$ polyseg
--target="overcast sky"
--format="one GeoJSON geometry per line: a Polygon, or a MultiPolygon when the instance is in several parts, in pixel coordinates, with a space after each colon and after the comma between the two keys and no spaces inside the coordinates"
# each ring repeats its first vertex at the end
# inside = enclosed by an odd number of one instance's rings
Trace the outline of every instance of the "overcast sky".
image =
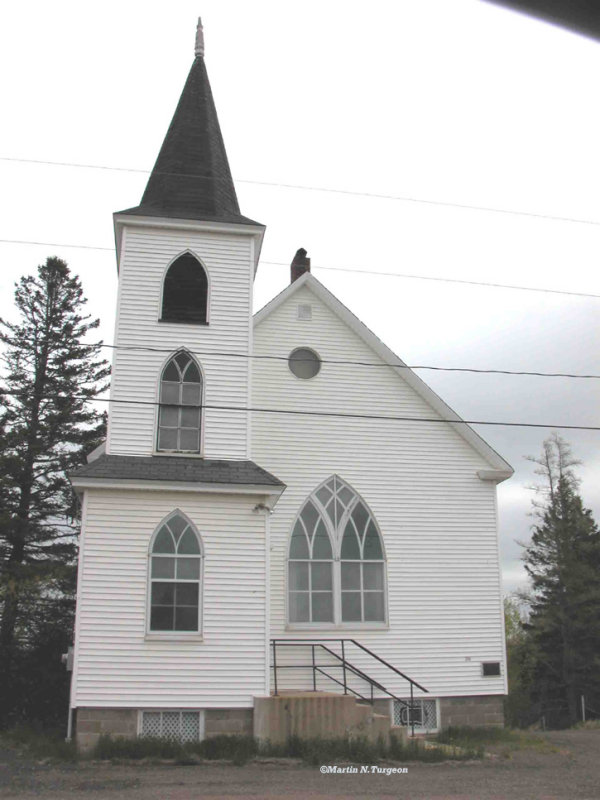
{"type": "MultiPolygon", "coordinates": [[[[136,0],[105,0],[101,3],[23,1],[3,6],[0,34],[2,132],[0,156],[128,168],[142,173],[27,164],[0,160],[0,239],[58,243],[54,246],[0,244],[0,315],[10,317],[14,281],[51,255],[60,255],[81,276],[91,312],[102,319],[101,337],[112,342],[117,281],[114,252],[65,246],[113,247],[112,212],[137,205],[192,63],[196,17],[204,17],[207,65],[243,213],[268,225],[255,290],[257,310],[289,281],[288,263],[299,246],[309,250],[314,274],[409,364],[598,374],[600,299],[425,281],[323,269],[338,267],[509,284],[600,294],[600,107],[597,100],[600,43],[477,0],[310,0],[279,2],[272,0],[179,0],[170,4],[136,0]],[[418,200],[493,208],[585,220],[577,222],[453,207],[418,200]],[[352,194],[256,185],[262,182],[346,190],[352,194]],[[366,194],[392,195],[413,200],[372,198],[366,194]]],[[[418,373],[465,419],[574,425],[600,425],[598,380],[478,375],[424,371],[418,373]]],[[[498,488],[505,590],[524,586],[518,541],[529,537],[532,466],[522,457],[537,453],[552,429],[476,426],[477,431],[515,467],[515,476],[498,488]]],[[[583,501],[600,518],[600,431],[564,431],[580,459],[583,501]]]]}

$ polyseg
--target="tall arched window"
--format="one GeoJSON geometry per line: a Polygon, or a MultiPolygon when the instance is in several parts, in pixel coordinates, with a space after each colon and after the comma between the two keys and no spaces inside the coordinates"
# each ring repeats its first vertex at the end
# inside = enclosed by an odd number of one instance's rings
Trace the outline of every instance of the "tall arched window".
{"type": "Polygon", "coordinates": [[[314,491],[303,505],[292,531],[289,554],[289,623],[307,623],[330,622],[339,623],[386,622],[385,587],[385,560],[380,532],[375,519],[362,498],[338,476],[332,476],[314,491]]]}
{"type": "Polygon", "coordinates": [[[203,266],[191,253],[184,253],[171,264],[164,278],[161,315],[161,321],[188,323],[207,323],[208,286],[208,278],[203,266]]]}
{"type": "Polygon", "coordinates": [[[333,559],[331,543],[327,529],[316,506],[309,499],[304,505],[294,527],[291,539],[289,562],[289,606],[290,622],[333,622],[334,617],[333,598],[333,559]]]}
{"type": "Polygon", "coordinates": [[[200,451],[201,433],[202,378],[197,364],[190,354],[185,351],[180,351],[170,359],[164,368],[161,378],[157,449],[161,451],[198,453],[200,451]]]}
{"type": "Polygon", "coordinates": [[[201,567],[202,553],[200,537],[188,518],[179,511],[175,511],[162,522],[152,541],[150,555],[150,617],[149,628],[150,632],[165,631],[200,632],[201,591],[201,567]]]}

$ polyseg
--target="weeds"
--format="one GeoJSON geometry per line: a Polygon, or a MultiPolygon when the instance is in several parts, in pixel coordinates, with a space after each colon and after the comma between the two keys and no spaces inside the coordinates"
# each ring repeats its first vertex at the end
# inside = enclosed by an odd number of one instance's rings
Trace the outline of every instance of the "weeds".
{"type": "Polygon", "coordinates": [[[127,759],[163,759],[174,760],[180,765],[197,763],[202,760],[228,760],[237,765],[242,765],[259,752],[256,740],[249,736],[222,735],[208,738],[198,742],[182,742],[176,739],[147,737],[129,738],[105,735],[100,737],[92,753],[93,757],[104,760],[127,759]]]}
{"type": "Polygon", "coordinates": [[[78,758],[78,751],[74,741],[65,741],[64,732],[44,730],[29,726],[18,726],[2,733],[3,739],[10,745],[25,749],[32,756],[39,759],[48,759],[75,762],[78,758]]]}

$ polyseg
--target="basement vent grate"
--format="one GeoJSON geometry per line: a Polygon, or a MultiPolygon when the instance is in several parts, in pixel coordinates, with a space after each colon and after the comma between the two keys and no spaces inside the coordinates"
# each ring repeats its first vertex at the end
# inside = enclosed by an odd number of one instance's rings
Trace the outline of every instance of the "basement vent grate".
{"type": "Polygon", "coordinates": [[[312,320],[312,306],[309,304],[299,304],[297,308],[297,316],[298,320],[312,320]]]}
{"type": "Polygon", "coordinates": [[[142,716],[141,735],[145,737],[162,738],[183,741],[198,741],[200,737],[200,712],[184,711],[143,711],[142,716]]]}
{"type": "Polygon", "coordinates": [[[439,730],[437,701],[434,699],[417,699],[413,700],[412,713],[409,707],[410,703],[409,698],[405,702],[409,705],[394,701],[394,725],[401,726],[410,727],[414,721],[415,732],[424,733],[433,732],[439,730]]]}

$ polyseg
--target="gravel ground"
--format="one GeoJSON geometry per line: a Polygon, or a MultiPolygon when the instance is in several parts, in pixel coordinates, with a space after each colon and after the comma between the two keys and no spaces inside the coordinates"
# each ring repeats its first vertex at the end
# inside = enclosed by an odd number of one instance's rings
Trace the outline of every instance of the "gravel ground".
{"type": "Polygon", "coordinates": [[[151,765],[146,764],[118,765],[86,761],[73,765],[45,763],[29,759],[14,749],[0,748],[0,798],[65,800],[174,800],[268,798],[272,800],[302,800],[306,798],[390,798],[397,800],[596,800],[600,797],[600,730],[572,730],[539,734],[545,746],[511,752],[501,746],[483,762],[448,762],[437,764],[407,763],[408,774],[321,774],[319,768],[301,764],[294,760],[271,760],[238,767],[216,762],[193,766],[151,765]]]}

